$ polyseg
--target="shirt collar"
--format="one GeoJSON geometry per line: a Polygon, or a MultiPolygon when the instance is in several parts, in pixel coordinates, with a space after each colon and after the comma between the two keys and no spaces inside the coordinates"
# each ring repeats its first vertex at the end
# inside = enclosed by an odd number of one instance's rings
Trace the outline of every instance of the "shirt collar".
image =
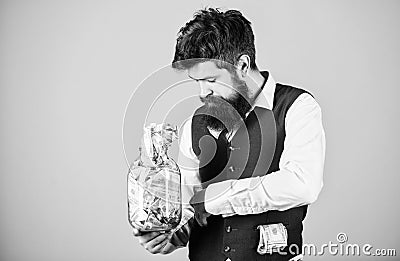
{"type": "Polygon", "coordinates": [[[256,108],[254,107],[259,107],[264,108],[270,110],[272,110],[273,106],[274,94],[276,86],[276,83],[271,74],[266,71],[262,71],[261,73],[264,78],[266,78],[266,81],[262,87],[262,90],[257,97],[255,101],[252,109],[256,108]]]}

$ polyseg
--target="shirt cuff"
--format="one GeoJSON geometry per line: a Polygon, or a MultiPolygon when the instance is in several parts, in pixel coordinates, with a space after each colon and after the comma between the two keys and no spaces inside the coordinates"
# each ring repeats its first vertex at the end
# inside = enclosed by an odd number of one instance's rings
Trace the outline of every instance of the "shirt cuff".
{"type": "Polygon", "coordinates": [[[229,202],[229,196],[231,192],[231,181],[217,182],[219,183],[210,184],[207,188],[205,194],[205,200],[204,205],[206,212],[207,212],[213,215],[227,214],[227,215],[235,213],[233,207],[229,202]]]}

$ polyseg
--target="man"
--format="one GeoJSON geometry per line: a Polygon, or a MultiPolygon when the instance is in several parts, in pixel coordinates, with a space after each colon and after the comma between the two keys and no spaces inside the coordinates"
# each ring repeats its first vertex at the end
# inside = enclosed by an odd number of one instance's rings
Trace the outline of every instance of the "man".
{"type": "Polygon", "coordinates": [[[321,109],[311,94],[304,90],[276,83],[269,72],[259,71],[255,62],[254,36],[249,22],[239,11],[231,10],[224,12],[212,8],[198,12],[180,31],[176,45],[173,67],[187,72],[187,76],[199,83],[201,100],[204,104],[181,129],[180,160],[185,167],[181,168],[183,183],[183,202],[191,202],[184,205],[182,222],[176,230],[165,233],[153,232],[144,234],[134,229],[134,234],[149,252],[166,254],[189,243],[189,260],[299,260],[302,256],[302,223],[306,215],[308,205],[316,200],[323,186],[323,169],[325,153],[325,136],[322,124],[321,109]],[[282,239],[279,244],[273,241],[272,235],[282,239]],[[211,147],[215,148],[210,159],[207,150],[211,147]],[[207,143],[203,137],[211,138],[211,143],[207,143]],[[272,139],[274,151],[269,151],[272,139]],[[266,251],[271,245],[276,246],[266,251]]]}

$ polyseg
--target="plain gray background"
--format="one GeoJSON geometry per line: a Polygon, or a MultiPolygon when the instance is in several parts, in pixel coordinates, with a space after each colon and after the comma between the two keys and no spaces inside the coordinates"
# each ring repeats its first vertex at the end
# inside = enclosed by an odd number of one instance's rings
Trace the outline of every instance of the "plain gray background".
{"type": "MultiPolygon", "coordinates": [[[[370,244],[377,248],[400,248],[398,189],[400,178],[398,166],[399,134],[398,114],[400,53],[399,1],[236,1],[165,2],[143,1],[17,1],[0,2],[0,136],[0,260],[186,260],[187,251],[181,250],[168,256],[150,256],[132,236],[131,228],[127,220],[126,187],[126,164],[122,148],[122,122],[126,105],[132,92],[145,77],[172,60],[176,33],[192,16],[195,11],[207,5],[239,9],[252,22],[256,38],[257,60],[260,69],[269,70],[277,81],[303,87],[312,92],[321,106],[327,139],[327,148],[323,190],[317,202],[310,207],[304,231],[305,242],[321,245],[330,241],[335,242],[338,232],[347,232],[349,243],[370,244]]],[[[326,260],[347,258],[324,255],[326,260]]],[[[369,258],[366,260],[382,260],[386,258],[369,258]]],[[[140,132],[131,135],[140,137],[140,132]]]]}

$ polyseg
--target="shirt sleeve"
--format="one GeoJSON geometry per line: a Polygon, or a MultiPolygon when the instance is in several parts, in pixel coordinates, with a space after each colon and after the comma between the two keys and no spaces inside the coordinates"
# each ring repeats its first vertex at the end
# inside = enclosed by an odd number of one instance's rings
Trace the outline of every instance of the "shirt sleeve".
{"type": "Polygon", "coordinates": [[[199,164],[198,160],[192,148],[191,135],[191,119],[185,122],[180,130],[179,145],[179,151],[177,163],[180,169],[181,173],[182,216],[180,224],[174,229],[172,239],[171,237],[170,243],[177,247],[182,247],[186,245],[189,239],[191,228],[193,224],[194,209],[192,207],[189,202],[195,192],[201,189],[201,182],[199,178],[198,168],[199,164]]]}
{"type": "Polygon", "coordinates": [[[285,121],[286,137],[284,143],[284,147],[279,164],[280,170],[267,175],[236,180],[228,180],[212,184],[207,187],[205,195],[205,210],[214,215],[224,215],[222,216],[256,214],[271,210],[278,210],[282,211],[299,206],[313,203],[317,198],[323,186],[323,170],[325,155],[325,134],[322,123],[321,108],[311,95],[304,93],[299,96],[288,110],[285,121]]]}

